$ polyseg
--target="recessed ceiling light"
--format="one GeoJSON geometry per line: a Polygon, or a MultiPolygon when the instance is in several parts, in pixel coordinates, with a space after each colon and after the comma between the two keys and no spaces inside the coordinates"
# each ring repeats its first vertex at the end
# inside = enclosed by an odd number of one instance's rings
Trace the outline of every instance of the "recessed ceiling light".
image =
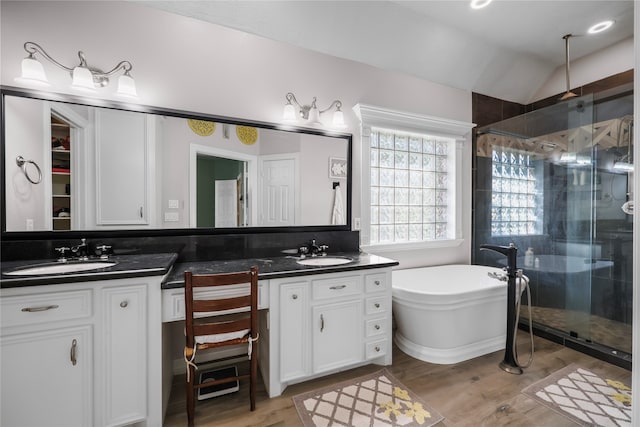
{"type": "Polygon", "coordinates": [[[485,7],[493,0],[471,0],[471,8],[476,9],[480,9],[485,7]]]}
{"type": "Polygon", "coordinates": [[[602,32],[610,28],[614,23],[615,22],[611,20],[607,20],[596,24],[592,26],[588,29],[588,33],[590,34],[594,34],[602,32]]]}

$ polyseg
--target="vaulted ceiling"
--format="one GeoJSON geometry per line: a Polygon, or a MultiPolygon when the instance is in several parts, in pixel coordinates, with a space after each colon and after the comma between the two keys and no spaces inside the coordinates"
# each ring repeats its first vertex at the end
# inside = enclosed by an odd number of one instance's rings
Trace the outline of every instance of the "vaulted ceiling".
{"type": "Polygon", "coordinates": [[[517,102],[527,103],[555,69],[565,64],[564,34],[572,34],[570,45],[571,61],[595,52],[633,36],[633,1],[593,0],[550,1],[540,0],[496,0],[481,10],[470,9],[468,0],[427,1],[370,1],[150,1],[143,4],[339,57],[365,63],[382,69],[398,71],[443,84],[517,102]],[[585,31],[592,25],[606,19],[614,20],[615,24],[609,31],[588,36],[585,31]]]}

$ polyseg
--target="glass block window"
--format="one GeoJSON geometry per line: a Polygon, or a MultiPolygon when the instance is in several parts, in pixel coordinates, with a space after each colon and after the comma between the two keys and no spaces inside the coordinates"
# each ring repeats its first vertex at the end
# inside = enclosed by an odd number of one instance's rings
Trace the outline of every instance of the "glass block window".
{"type": "Polygon", "coordinates": [[[502,147],[494,147],[492,151],[492,193],[491,216],[491,236],[532,235],[541,234],[542,228],[542,221],[537,214],[539,210],[538,181],[535,167],[530,154],[502,147]]]}
{"type": "Polygon", "coordinates": [[[455,234],[454,215],[452,203],[454,190],[454,139],[428,135],[412,134],[382,129],[372,128],[370,140],[370,244],[382,244],[406,242],[418,242],[453,239],[455,234]]]}

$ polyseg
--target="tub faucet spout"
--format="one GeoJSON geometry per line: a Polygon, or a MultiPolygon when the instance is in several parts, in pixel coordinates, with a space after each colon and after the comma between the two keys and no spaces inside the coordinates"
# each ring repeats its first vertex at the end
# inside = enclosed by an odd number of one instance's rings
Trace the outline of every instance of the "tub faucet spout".
{"type": "Polygon", "coordinates": [[[496,245],[484,244],[480,245],[480,250],[490,250],[501,254],[507,256],[507,274],[511,279],[511,277],[515,278],[517,274],[517,267],[516,263],[517,253],[517,247],[512,243],[510,243],[509,246],[500,246],[496,245]]]}

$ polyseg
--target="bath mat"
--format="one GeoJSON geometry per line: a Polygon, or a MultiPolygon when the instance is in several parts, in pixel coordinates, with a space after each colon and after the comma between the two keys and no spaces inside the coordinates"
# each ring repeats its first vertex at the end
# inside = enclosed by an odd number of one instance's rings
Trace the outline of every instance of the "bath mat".
{"type": "Polygon", "coordinates": [[[602,378],[593,373],[574,364],[572,364],[525,388],[523,393],[553,410],[569,418],[578,424],[584,426],[597,426],[610,427],[631,426],[631,388],[618,381],[602,378]]]}
{"type": "Polygon", "coordinates": [[[412,427],[416,426],[429,427],[441,421],[443,417],[425,403],[385,369],[375,373],[295,396],[293,400],[299,415],[305,427],[361,426],[392,427],[399,426],[412,427]]]}

